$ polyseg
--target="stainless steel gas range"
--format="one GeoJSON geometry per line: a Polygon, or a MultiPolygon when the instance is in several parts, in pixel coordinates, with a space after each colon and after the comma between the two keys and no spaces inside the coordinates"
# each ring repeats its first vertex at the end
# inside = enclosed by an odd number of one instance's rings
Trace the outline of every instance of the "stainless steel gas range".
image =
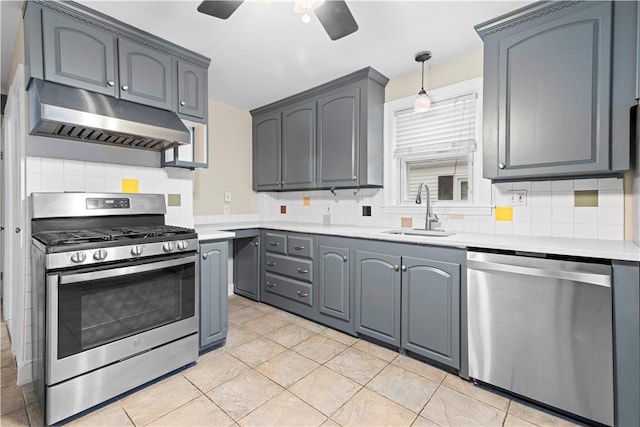
{"type": "Polygon", "coordinates": [[[193,229],[165,225],[165,200],[162,194],[32,193],[32,218],[33,314],[33,330],[34,380],[47,425],[55,423],[195,361],[198,355],[197,235],[193,229]]]}

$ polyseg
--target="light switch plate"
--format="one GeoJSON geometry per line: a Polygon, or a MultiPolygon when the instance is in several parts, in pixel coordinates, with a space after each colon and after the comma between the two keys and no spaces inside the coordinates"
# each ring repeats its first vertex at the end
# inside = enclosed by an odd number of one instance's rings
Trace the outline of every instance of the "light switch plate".
{"type": "Polygon", "coordinates": [[[224,192],[224,202],[227,203],[231,203],[232,199],[231,196],[231,192],[224,192]]]}
{"type": "Polygon", "coordinates": [[[525,190],[514,190],[510,192],[511,197],[510,201],[510,205],[513,206],[525,206],[527,205],[526,201],[527,191],[525,190]]]}

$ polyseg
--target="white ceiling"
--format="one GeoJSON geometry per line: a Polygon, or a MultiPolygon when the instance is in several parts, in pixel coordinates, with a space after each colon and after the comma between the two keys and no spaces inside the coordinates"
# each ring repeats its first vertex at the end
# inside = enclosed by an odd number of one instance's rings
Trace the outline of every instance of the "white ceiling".
{"type": "MultiPolygon", "coordinates": [[[[209,97],[224,103],[247,109],[252,109],[336,78],[367,66],[372,66],[390,79],[419,69],[419,64],[414,61],[415,52],[431,49],[433,57],[428,64],[442,61],[459,54],[481,47],[481,41],[473,29],[474,25],[525,5],[528,1],[370,1],[348,0],[348,4],[360,28],[357,32],[337,41],[331,41],[314,15],[308,24],[303,23],[300,15],[293,12],[293,1],[272,1],[270,5],[264,5],[257,1],[247,1],[226,21],[196,12],[199,1],[132,1],[82,0],[81,3],[129,24],[212,58],[209,74],[209,97]]],[[[3,16],[2,36],[4,45],[5,29],[3,16]]]]}

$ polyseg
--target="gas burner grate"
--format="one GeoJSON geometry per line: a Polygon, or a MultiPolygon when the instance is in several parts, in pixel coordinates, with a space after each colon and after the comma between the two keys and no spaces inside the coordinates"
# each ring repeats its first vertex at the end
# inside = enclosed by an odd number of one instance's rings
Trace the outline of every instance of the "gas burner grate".
{"type": "Polygon", "coordinates": [[[56,246],[86,243],[106,241],[110,240],[110,236],[98,230],[73,230],[69,231],[57,231],[36,233],[34,237],[43,243],[49,246],[56,246]]]}

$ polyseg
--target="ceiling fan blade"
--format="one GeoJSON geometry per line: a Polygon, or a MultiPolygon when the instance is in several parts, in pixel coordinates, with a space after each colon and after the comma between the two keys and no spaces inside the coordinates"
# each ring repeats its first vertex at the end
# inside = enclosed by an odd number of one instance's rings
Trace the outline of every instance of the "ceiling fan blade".
{"type": "Polygon", "coordinates": [[[314,11],[331,40],[337,40],[357,31],[359,27],[344,0],[328,0],[314,11]]]}
{"type": "Polygon", "coordinates": [[[245,0],[204,0],[197,8],[197,10],[202,13],[216,17],[222,19],[226,19],[230,17],[240,6],[245,0]]]}

